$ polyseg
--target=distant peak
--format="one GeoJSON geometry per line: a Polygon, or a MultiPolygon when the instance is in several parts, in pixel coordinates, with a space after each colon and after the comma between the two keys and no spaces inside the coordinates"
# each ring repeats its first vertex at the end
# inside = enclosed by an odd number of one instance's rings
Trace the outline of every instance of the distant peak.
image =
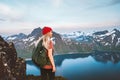
{"type": "Polygon", "coordinates": [[[99,35],[108,33],[108,30],[103,30],[105,31],[99,31],[92,33],[95,35],[99,35]]]}
{"type": "Polygon", "coordinates": [[[0,41],[4,41],[2,37],[0,35],[0,41]]]}
{"type": "Polygon", "coordinates": [[[41,28],[39,27],[37,28],[36,28],[31,32],[37,31],[41,31],[41,28]]]}
{"type": "Polygon", "coordinates": [[[113,31],[120,31],[118,29],[114,28],[113,31]]]}
{"type": "Polygon", "coordinates": [[[32,33],[28,35],[29,37],[32,36],[36,36],[41,34],[41,30],[43,30],[39,27],[32,30],[34,31],[30,32],[32,33]]]}

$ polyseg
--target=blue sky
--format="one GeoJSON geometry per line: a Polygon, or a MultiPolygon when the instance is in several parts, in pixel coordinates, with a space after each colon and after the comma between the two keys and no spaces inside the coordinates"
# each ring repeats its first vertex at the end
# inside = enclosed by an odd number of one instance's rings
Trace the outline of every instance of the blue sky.
{"type": "MultiPolygon", "coordinates": [[[[41,28],[46,25],[52,27],[55,32],[61,33],[77,31],[94,31],[108,29],[112,29],[116,26],[120,25],[120,0],[0,0],[0,34],[3,35],[9,35],[18,33],[22,32],[27,34],[31,32],[34,28],[41,27],[41,28]]],[[[119,28],[120,26],[119,27],[116,28],[119,28]]]]}

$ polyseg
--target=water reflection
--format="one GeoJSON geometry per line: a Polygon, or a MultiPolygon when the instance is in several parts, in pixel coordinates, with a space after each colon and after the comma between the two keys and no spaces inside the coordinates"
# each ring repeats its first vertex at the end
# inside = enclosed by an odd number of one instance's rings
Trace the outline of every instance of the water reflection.
{"type": "Polygon", "coordinates": [[[56,61],[59,61],[59,63],[57,63],[57,66],[59,66],[57,75],[61,75],[65,77],[69,80],[120,80],[120,54],[118,53],[110,53],[107,52],[103,53],[98,53],[82,54],[68,54],[64,56],[65,55],[62,55],[55,57],[56,61]]]}
{"type": "Polygon", "coordinates": [[[106,62],[110,61],[114,63],[118,63],[120,60],[120,53],[116,53],[104,52],[101,53],[99,52],[92,54],[92,57],[97,61],[103,62],[104,63],[108,63],[106,62]]]}
{"type": "Polygon", "coordinates": [[[97,61],[99,62],[106,63],[109,61],[113,63],[118,63],[120,60],[120,53],[115,53],[105,52],[99,53],[101,52],[97,52],[95,53],[81,54],[67,54],[63,55],[55,56],[55,61],[57,61],[56,64],[57,66],[61,66],[62,62],[66,59],[72,59],[83,58],[87,58],[88,56],[92,56],[92,58],[93,58],[97,61]]]}
{"type": "Polygon", "coordinates": [[[80,55],[76,54],[65,54],[63,55],[57,55],[53,58],[55,59],[56,66],[61,66],[62,62],[66,59],[71,59],[84,58],[89,56],[91,54],[78,54],[80,55]]]}
{"type": "MultiPolygon", "coordinates": [[[[95,52],[97,53],[81,54],[71,54],[57,55],[54,57],[55,59],[56,66],[57,70],[56,75],[58,76],[62,76],[68,79],[69,80],[120,80],[120,53],[113,53],[103,52],[105,53],[95,52]]],[[[39,68],[36,67],[32,62],[33,61],[27,61],[27,74],[40,75],[40,73],[39,68]]]]}

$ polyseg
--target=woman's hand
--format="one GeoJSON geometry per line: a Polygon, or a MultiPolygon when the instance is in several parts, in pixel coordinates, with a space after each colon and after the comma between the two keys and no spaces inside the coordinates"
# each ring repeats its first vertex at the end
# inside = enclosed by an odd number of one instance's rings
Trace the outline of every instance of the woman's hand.
{"type": "Polygon", "coordinates": [[[54,65],[52,71],[53,72],[57,71],[56,70],[56,67],[54,65]]]}

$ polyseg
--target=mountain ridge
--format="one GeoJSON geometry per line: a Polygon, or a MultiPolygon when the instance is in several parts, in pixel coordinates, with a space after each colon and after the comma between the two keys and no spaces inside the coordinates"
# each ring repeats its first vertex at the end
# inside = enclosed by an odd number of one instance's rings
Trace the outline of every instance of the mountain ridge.
{"type": "MultiPolygon", "coordinates": [[[[72,53],[81,52],[91,52],[95,50],[103,51],[108,50],[106,51],[119,50],[120,48],[120,31],[118,29],[114,29],[111,31],[106,30],[94,32],[90,34],[79,31],[74,32],[72,33],[64,34],[60,34],[53,31],[53,40],[55,43],[54,48],[55,46],[55,54],[69,53],[74,52],[72,53]]],[[[29,56],[29,58],[32,54],[32,50],[34,46],[35,41],[41,36],[42,36],[41,32],[41,28],[40,27],[36,28],[29,34],[27,35],[20,33],[25,36],[21,37],[19,36],[20,34],[18,34],[18,37],[14,38],[15,36],[11,35],[13,36],[8,36],[6,39],[6,41],[10,42],[11,40],[15,45],[16,49],[18,52],[19,56],[23,56],[25,57],[29,56]]]]}

